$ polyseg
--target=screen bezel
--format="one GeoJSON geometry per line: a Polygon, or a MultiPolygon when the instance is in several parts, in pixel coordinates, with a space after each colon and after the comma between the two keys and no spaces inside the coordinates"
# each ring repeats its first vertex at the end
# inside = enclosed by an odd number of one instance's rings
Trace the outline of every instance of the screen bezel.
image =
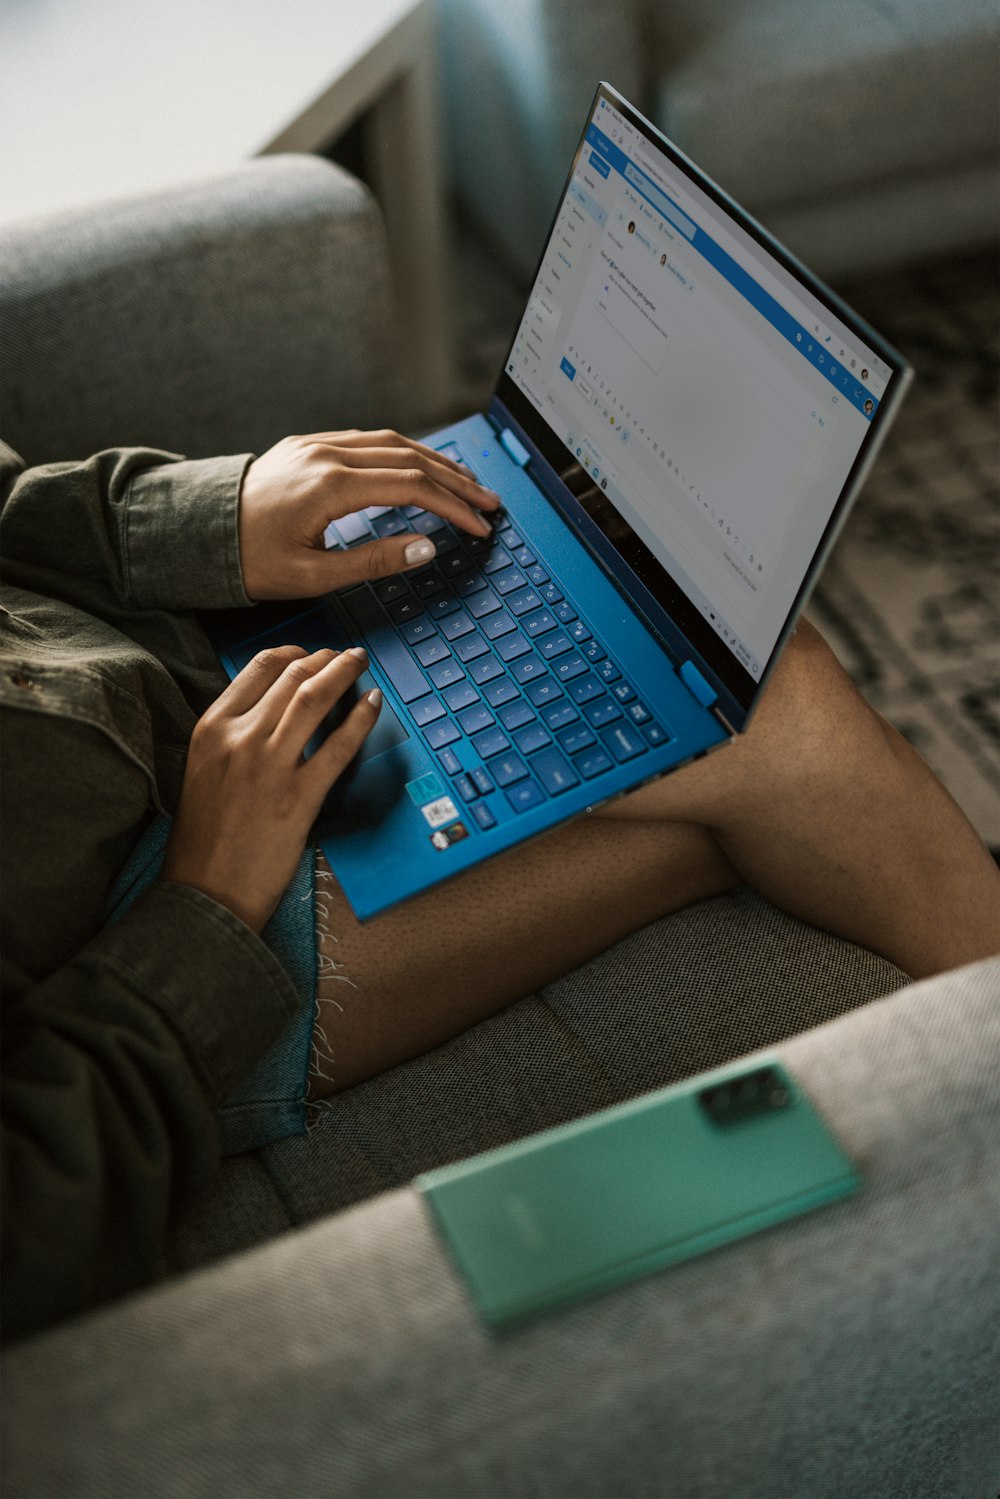
{"type": "Polygon", "coordinates": [[[724,712],[735,729],[742,729],[802,611],[903,396],[913,372],[903,357],[672,143],[609,84],[598,84],[532,278],[533,287],[567,191],[587,143],[587,133],[602,99],[618,110],[655,150],[699,188],[833,316],[872,349],[890,370],[885,390],[834,505],[811,562],[759,678],[747,670],[703,616],[684,589],[633,531],[623,543],[612,542],[572,493],[566,477],[580,467],[572,453],[506,371],[521,320],[512,334],[494,394],[494,403],[543,461],[531,470],[560,511],[616,583],[675,655],[679,633],[689,648],[687,653],[719,693],[724,712]]]}

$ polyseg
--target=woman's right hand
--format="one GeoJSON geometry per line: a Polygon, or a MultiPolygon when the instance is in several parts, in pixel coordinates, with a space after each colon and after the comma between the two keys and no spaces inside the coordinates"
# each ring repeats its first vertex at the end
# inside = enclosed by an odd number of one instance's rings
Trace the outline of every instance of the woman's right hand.
{"type": "Polygon", "coordinates": [[[369,659],[362,647],[339,653],[326,649],[310,653],[297,646],[280,646],[255,656],[200,719],[192,736],[178,810],[167,847],[162,879],[196,888],[225,906],[258,934],[276,908],[293,875],[326,794],[360,748],[377,719],[382,699],[377,690],[362,698],[307,761],[303,749],[335,704],[366,668],[369,659]]]}

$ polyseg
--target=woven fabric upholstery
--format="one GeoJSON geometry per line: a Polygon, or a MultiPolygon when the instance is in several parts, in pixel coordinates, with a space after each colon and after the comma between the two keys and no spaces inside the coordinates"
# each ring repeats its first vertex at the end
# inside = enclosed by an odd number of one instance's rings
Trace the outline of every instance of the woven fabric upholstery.
{"type": "Polygon", "coordinates": [[[249,1247],[278,1232],[407,1182],[420,1171],[529,1134],[741,1056],[829,1019],[907,983],[906,976],[886,960],[790,919],[749,890],[703,902],[644,929],[562,979],[465,1032],[448,1044],[334,1098],[315,1131],[225,1163],[223,1179],[178,1220],[170,1252],[170,1269],[187,1268],[221,1254],[249,1247]]]}
{"type": "Polygon", "coordinates": [[[984,1499],[996,1485],[996,1226],[1000,1209],[1000,962],[993,961],[911,987],[781,1044],[780,1056],[832,1126],[864,1178],[857,1195],[499,1338],[485,1333],[416,1193],[404,1188],[169,1287],[23,1345],[8,1355],[2,1411],[7,1488],[10,1495],[148,1499],[328,1499],[692,1499],[984,1499]]]}
{"type": "Polygon", "coordinates": [[[8,227],[0,232],[1,296],[4,347],[3,436],[29,464],[79,458],[112,446],[149,445],[195,457],[262,450],[291,432],[385,425],[391,296],[381,216],[366,190],[342,170],[316,157],[281,156],[252,161],[222,175],[143,198],[132,198],[8,227]]]}

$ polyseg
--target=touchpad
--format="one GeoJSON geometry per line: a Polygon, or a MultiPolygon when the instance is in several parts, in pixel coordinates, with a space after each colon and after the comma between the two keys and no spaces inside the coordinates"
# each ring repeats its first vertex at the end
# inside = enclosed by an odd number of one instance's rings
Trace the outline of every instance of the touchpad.
{"type": "MultiPolygon", "coordinates": [[[[403,742],[410,736],[394,712],[387,698],[383,695],[382,707],[375,725],[352,763],[361,763],[403,742]]],[[[353,687],[346,692],[327,716],[318,734],[313,736],[305,750],[306,757],[312,754],[329,732],[338,726],[357,701],[378,685],[369,671],[365,671],[353,687]]]]}
{"type": "MultiPolygon", "coordinates": [[[[346,637],[335,617],[325,608],[317,608],[275,628],[257,635],[230,651],[231,658],[241,670],[258,651],[283,644],[296,644],[311,652],[325,647],[340,651],[355,643],[346,637]]],[[[351,764],[356,765],[383,753],[406,740],[410,735],[384,695],[378,721],[351,764]]],[[[357,701],[377,685],[370,672],[366,670],[353,686],[342,696],[305,747],[306,759],[313,754],[332,729],[336,728],[357,701]]]]}

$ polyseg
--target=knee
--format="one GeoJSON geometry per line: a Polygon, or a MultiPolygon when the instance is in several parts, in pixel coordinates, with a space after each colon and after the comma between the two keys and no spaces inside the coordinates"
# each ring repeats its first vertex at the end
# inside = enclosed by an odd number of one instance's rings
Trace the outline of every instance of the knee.
{"type": "Polygon", "coordinates": [[[765,689],[759,707],[750,724],[747,739],[756,742],[758,751],[792,756],[804,774],[820,765],[848,764],[885,747],[889,728],[864,699],[817,628],[802,619],[765,689]]]}

